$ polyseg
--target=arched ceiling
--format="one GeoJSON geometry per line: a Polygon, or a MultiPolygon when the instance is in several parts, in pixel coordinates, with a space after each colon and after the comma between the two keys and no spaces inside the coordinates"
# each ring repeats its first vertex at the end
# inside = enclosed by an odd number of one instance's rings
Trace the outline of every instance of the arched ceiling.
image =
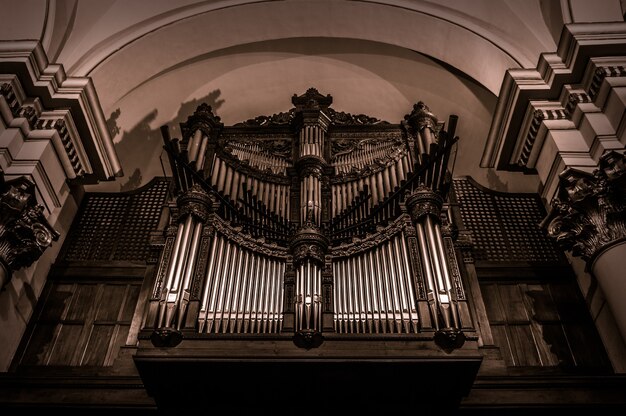
{"type": "MultiPolygon", "coordinates": [[[[442,121],[452,114],[460,115],[457,133],[461,138],[455,173],[471,175],[490,188],[513,191],[536,190],[534,177],[477,168],[503,77],[508,68],[534,68],[541,53],[556,50],[554,20],[555,7],[546,7],[543,1],[441,0],[436,2],[400,0],[374,1],[320,0],[251,1],[239,0],[207,1],[176,0],[89,1],[49,0],[45,12],[32,13],[33,33],[40,37],[51,61],[62,64],[69,76],[90,76],[94,83],[126,176],[94,187],[103,190],[131,189],[162,173],[160,125],[168,124],[175,129],[203,101],[210,103],[226,125],[262,114],[267,115],[291,108],[290,97],[312,87],[333,96],[333,109],[358,114],[365,114],[398,123],[417,101],[425,101],[442,121]]],[[[25,0],[22,7],[33,7],[32,0],[25,0]]]]}

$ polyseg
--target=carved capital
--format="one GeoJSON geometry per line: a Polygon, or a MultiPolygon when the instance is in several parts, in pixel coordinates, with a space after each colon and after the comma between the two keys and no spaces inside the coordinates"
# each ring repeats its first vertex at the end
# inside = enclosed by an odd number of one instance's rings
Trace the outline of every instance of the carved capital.
{"type": "Polygon", "coordinates": [[[546,230],[549,237],[554,238],[560,247],[585,260],[590,265],[592,260],[605,248],[618,241],[626,239],[626,152],[608,151],[600,159],[599,168],[590,173],[571,168],[564,170],[559,176],[559,187],[556,195],[551,202],[550,214],[542,221],[542,227],[546,230]]]}
{"type": "Polygon", "coordinates": [[[193,215],[202,222],[206,221],[215,201],[214,198],[205,191],[198,184],[194,184],[189,190],[179,196],[177,200],[177,204],[179,211],[178,222],[182,221],[189,215],[193,215]]]}
{"type": "Polygon", "coordinates": [[[329,241],[314,224],[307,223],[302,227],[300,228],[290,241],[290,250],[293,256],[294,264],[298,265],[307,258],[311,259],[323,266],[325,262],[325,254],[329,245],[329,241]]]}
{"type": "Polygon", "coordinates": [[[22,177],[5,182],[3,172],[0,171],[0,262],[2,266],[0,282],[0,287],[4,287],[9,280],[13,271],[32,265],[54,241],[58,240],[60,234],[53,229],[44,216],[42,206],[37,203],[35,195],[35,185],[26,178],[22,177]]]}
{"type": "Polygon", "coordinates": [[[423,217],[427,215],[433,215],[438,221],[440,216],[443,203],[443,198],[427,186],[421,186],[406,198],[405,203],[413,222],[418,222],[423,217]]]}
{"type": "Polygon", "coordinates": [[[304,178],[309,176],[313,176],[319,179],[321,179],[324,171],[327,165],[324,159],[313,155],[307,155],[297,160],[296,167],[300,178],[304,178]]]}

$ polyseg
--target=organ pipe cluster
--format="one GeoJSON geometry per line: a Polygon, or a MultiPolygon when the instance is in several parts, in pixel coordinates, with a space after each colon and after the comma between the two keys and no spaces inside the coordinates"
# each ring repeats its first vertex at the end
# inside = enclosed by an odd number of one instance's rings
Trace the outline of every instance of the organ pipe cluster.
{"type": "Polygon", "coordinates": [[[428,186],[421,186],[407,198],[406,203],[416,230],[421,259],[426,280],[427,299],[431,310],[431,314],[438,336],[437,340],[447,347],[461,345],[464,341],[452,280],[450,266],[448,262],[442,234],[440,216],[444,198],[428,186]]]}
{"type": "Polygon", "coordinates": [[[220,233],[215,233],[212,240],[208,265],[204,279],[204,288],[198,320],[198,329],[200,333],[275,333],[280,332],[282,321],[282,311],[283,297],[282,282],[285,269],[285,262],[244,248],[220,233]]]}
{"type": "MultiPolygon", "coordinates": [[[[456,142],[445,135],[440,143],[438,120],[423,102],[418,102],[403,123],[404,130],[377,126],[379,137],[368,136],[367,125],[354,125],[333,140],[333,112],[328,109],[333,99],[311,89],[301,96],[293,96],[293,118],[276,118],[276,130],[256,142],[250,128],[265,129],[274,118],[265,116],[263,126],[239,126],[221,138],[224,128],[208,106],[202,106],[180,127],[185,139],[173,140],[163,131],[177,186],[177,209],[172,211],[176,218],[168,230],[159,265],[148,320],[154,327],[155,341],[174,346],[185,330],[203,334],[276,334],[292,330],[296,344],[307,348],[319,345],[324,331],[345,334],[412,334],[435,330],[435,340],[446,348],[462,346],[467,312],[459,307],[461,284],[450,242],[444,241],[440,216],[446,194],[445,186],[450,145],[456,142]]],[[[343,113],[341,122],[367,119],[343,113]]]]}
{"type": "Polygon", "coordinates": [[[158,300],[155,320],[154,324],[156,329],[155,335],[162,342],[166,342],[173,337],[172,343],[180,342],[180,331],[185,326],[186,315],[191,299],[191,289],[193,276],[198,267],[197,260],[200,252],[199,248],[204,226],[209,214],[213,201],[205,191],[198,185],[194,185],[189,190],[178,197],[177,202],[179,212],[175,236],[167,239],[166,248],[163,252],[157,277],[153,298],[158,300]]]}
{"type": "Polygon", "coordinates": [[[375,247],[347,257],[339,258],[333,262],[333,273],[335,284],[334,308],[335,312],[335,330],[340,333],[417,333],[419,320],[416,307],[412,273],[410,267],[405,234],[399,231],[395,236],[375,247]]]}

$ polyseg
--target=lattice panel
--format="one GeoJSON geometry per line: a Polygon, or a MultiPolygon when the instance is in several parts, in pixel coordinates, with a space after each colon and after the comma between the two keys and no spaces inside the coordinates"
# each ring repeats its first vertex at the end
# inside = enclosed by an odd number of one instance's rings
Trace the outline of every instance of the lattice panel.
{"type": "Polygon", "coordinates": [[[555,263],[560,261],[558,249],[552,241],[548,239],[538,225],[546,214],[539,198],[533,194],[512,194],[508,195],[479,188],[473,184],[471,180],[463,178],[454,178],[454,188],[459,206],[463,223],[473,234],[474,244],[474,256],[477,261],[507,262],[555,263]]]}
{"type": "Polygon", "coordinates": [[[169,182],[161,179],[154,181],[141,190],[123,194],[108,194],[100,193],[86,194],[81,206],[81,210],[74,222],[66,244],[64,259],[70,261],[108,261],[112,260],[143,261],[148,257],[149,249],[149,235],[157,227],[162,207],[166,199],[169,182]]]}

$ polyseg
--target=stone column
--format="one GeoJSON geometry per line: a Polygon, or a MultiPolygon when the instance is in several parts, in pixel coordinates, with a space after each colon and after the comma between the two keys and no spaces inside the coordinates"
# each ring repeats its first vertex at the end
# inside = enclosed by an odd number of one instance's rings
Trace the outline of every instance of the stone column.
{"type": "Polygon", "coordinates": [[[626,341],[626,156],[626,152],[608,151],[600,157],[599,168],[590,173],[572,168],[565,169],[559,176],[559,184],[556,195],[551,202],[551,211],[542,223],[549,236],[555,239],[560,247],[585,261],[587,271],[592,273],[605,295],[608,304],[614,316],[622,337],[626,341]]]}

